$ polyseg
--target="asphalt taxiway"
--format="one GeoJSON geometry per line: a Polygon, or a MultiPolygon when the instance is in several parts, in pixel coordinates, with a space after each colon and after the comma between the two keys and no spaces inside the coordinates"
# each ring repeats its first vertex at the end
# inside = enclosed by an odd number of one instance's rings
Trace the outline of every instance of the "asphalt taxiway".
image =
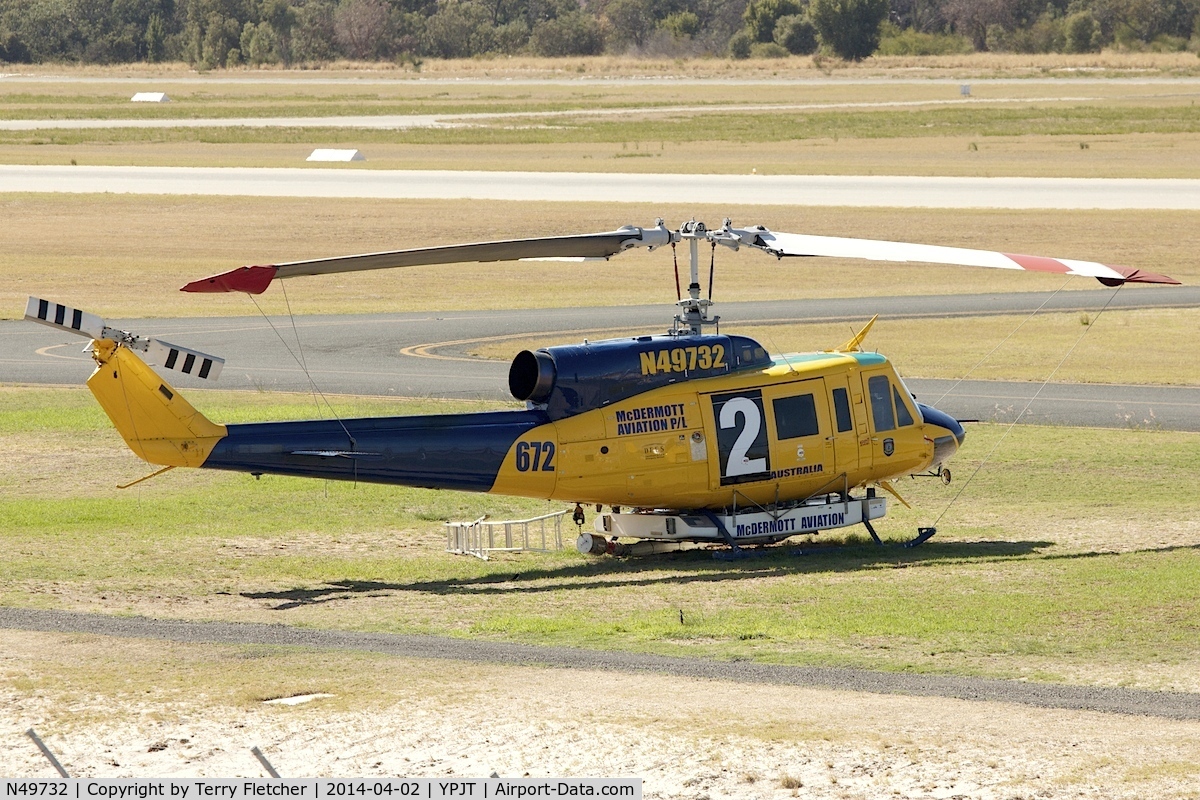
{"type": "MultiPolygon", "coordinates": [[[[109,325],[227,358],[225,369],[216,385],[172,373],[169,380],[183,388],[195,387],[283,391],[336,393],[385,396],[507,400],[507,362],[473,357],[470,350],[482,342],[512,341],[514,354],[521,339],[544,336],[561,343],[664,330],[672,309],[666,305],[590,309],[554,309],[381,314],[284,318],[248,317],[108,320],[109,325]]],[[[1162,386],[911,379],[908,386],[922,399],[959,418],[1100,427],[1143,427],[1200,432],[1200,386],[1162,386]]],[[[725,331],[736,332],[738,324],[788,324],[799,320],[863,322],[878,313],[882,319],[1027,314],[1044,305],[1044,311],[1095,311],[1110,301],[1109,309],[1200,306],[1200,287],[1149,287],[1114,290],[1100,289],[1053,293],[947,295],[725,303],[720,306],[725,331]]],[[[0,382],[82,385],[93,368],[82,338],[22,320],[0,321],[0,382]]]]}

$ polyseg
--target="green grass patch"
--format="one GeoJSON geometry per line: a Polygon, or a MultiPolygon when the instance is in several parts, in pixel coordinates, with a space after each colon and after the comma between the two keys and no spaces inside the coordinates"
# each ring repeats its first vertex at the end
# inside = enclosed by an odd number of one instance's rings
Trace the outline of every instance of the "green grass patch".
{"type": "Polygon", "coordinates": [[[1017,107],[970,105],[936,108],[811,111],[780,110],[710,113],[683,110],[644,118],[588,118],[585,110],[569,117],[530,117],[480,121],[470,126],[395,130],[324,128],[153,128],[49,129],[33,131],[0,131],[0,144],[45,144],[68,145],[139,142],[167,143],[256,144],[299,142],[325,143],[336,142],[484,145],[511,144],[710,142],[762,143],[815,139],[872,139],[941,137],[1086,136],[1195,133],[1200,130],[1200,107],[1188,103],[1064,105],[1060,102],[1031,103],[1017,107]]]}
{"type": "MultiPolygon", "coordinates": [[[[895,508],[880,528],[895,541],[940,518],[937,538],[915,550],[879,549],[855,533],[846,549],[795,556],[787,546],[741,562],[716,562],[704,551],[632,560],[584,558],[573,551],[502,556],[487,562],[444,554],[444,519],[532,516],[557,507],[542,502],[380,486],[178,470],[123,493],[111,485],[149,470],[126,452],[82,391],[11,388],[0,391],[0,437],[10,457],[0,470],[0,535],[0,603],[449,635],[723,658],[1156,686],[1187,686],[1200,653],[1200,549],[1197,545],[1200,499],[1179,490],[1179,478],[1200,471],[1200,436],[1175,432],[1016,427],[967,485],[966,481],[1005,432],[1000,426],[974,425],[954,465],[958,482],[947,488],[933,481],[900,481],[899,488],[917,510],[895,508]]],[[[203,392],[192,399],[216,420],[310,416],[311,397],[203,392]]],[[[457,404],[345,400],[345,412],[390,413],[461,407],[457,404]]]]}
{"type": "MultiPolygon", "coordinates": [[[[347,116],[446,115],[481,113],[547,113],[627,107],[630,101],[619,98],[532,98],[528,94],[505,97],[490,95],[449,98],[442,92],[429,97],[393,98],[374,93],[315,97],[309,94],[275,95],[243,95],[235,98],[197,93],[181,99],[176,93],[171,103],[131,105],[126,97],[79,95],[70,97],[30,93],[3,95],[5,104],[0,111],[0,120],[117,120],[140,119],[167,120],[301,117],[318,118],[347,116]]],[[[638,107],[651,108],[674,104],[674,100],[646,98],[638,107]]]]}

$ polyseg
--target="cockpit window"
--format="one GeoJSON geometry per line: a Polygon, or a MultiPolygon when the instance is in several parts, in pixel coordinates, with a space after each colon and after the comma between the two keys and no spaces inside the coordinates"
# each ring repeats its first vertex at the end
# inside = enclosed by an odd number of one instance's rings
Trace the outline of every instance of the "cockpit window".
{"type": "Polygon", "coordinates": [[[892,402],[891,388],[887,376],[883,375],[878,375],[868,378],[868,385],[875,431],[882,432],[893,430],[896,426],[892,402]]]}
{"type": "Polygon", "coordinates": [[[898,389],[893,387],[897,419],[897,424],[901,427],[914,425],[914,420],[898,389]]]}

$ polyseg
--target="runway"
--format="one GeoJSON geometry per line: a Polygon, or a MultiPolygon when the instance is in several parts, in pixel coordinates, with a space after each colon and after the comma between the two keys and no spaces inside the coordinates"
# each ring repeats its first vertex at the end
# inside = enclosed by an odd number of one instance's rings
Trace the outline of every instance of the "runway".
{"type": "MultiPolygon", "coordinates": [[[[406,397],[437,397],[507,401],[507,362],[471,358],[468,351],[481,340],[493,341],[543,335],[563,343],[613,336],[627,331],[663,331],[671,309],[653,305],[592,309],[554,309],[297,317],[296,322],[308,375],[299,364],[291,320],[256,317],[180,319],[110,320],[108,324],[228,358],[217,388],[230,389],[311,392],[314,382],[321,392],[406,397]],[[604,320],[603,331],[590,327],[591,320],[604,320]]],[[[959,418],[1033,423],[1099,427],[1150,427],[1200,432],[1200,387],[1139,386],[1100,384],[1049,384],[974,380],[960,381],[911,379],[906,382],[918,397],[959,418]]],[[[1100,289],[1060,293],[1036,293],[828,299],[721,304],[726,330],[736,331],[736,324],[786,324],[801,320],[863,322],[876,312],[886,319],[1029,313],[1046,302],[1046,311],[1093,311],[1107,302],[1113,291],[1100,289]]],[[[0,380],[19,383],[82,385],[94,367],[80,338],[20,320],[0,322],[0,380]]],[[[1200,306],[1200,287],[1153,287],[1119,292],[1109,309],[1200,306]]],[[[170,379],[181,388],[209,386],[200,380],[172,374],[170,379]]]]}
{"type": "Polygon", "coordinates": [[[459,199],[508,201],[694,203],[698,197],[731,205],[1045,209],[1133,209],[1200,210],[1200,179],[1002,178],[878,176],[656,174],[418,170],[376,170],[351,167],[292,168],[63,166],[51,165],[0,165],[0,193],[23,192],[200,195],[398,199],[459,199]]]}

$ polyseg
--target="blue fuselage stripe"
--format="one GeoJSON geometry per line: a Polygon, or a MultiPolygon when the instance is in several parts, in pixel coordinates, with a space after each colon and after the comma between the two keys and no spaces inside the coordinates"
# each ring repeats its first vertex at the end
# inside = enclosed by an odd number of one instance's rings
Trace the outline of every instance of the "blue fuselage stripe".
{"type": "Polygon", "coordinates": [[[507,453],[519,436],[549,421],[542,411],[503,411],[464,414],[262,423],[227,425],[228,435],[217,444],[203,466],[216,469],[360,481],[428,488],[487,491],[492,487],[507,453]]]}

